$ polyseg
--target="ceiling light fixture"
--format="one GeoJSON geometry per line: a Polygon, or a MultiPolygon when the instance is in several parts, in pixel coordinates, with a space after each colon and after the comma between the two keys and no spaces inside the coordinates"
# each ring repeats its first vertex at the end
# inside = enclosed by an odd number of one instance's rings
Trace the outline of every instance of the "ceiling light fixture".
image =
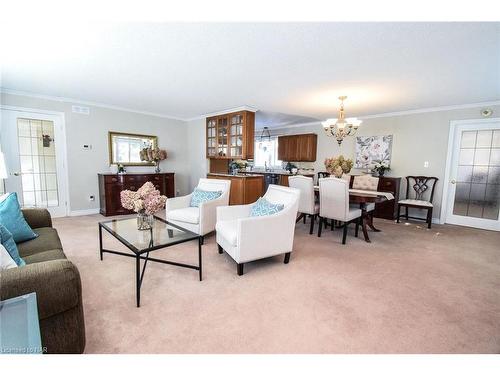
{"type": "Polygon", "coordinates": [[[344,101],[348,96],[340,96],[339,99],[341,103],[339,111],[339,115],[337,119],[328,119],[322,122],[323,127],[327,136],[335,137],[337,141],[339,146],[340,146],[344,138],[348,136],[354,136],[362,121],[355,118],[345,118],[344,105],[344,101]]]}
{"type": "Polygon", "coordinates": [[[262,132],[260,136],[260,141],[264,141],[267,137],[267,141],[270,141],[271,137],[271,135],[268,127],[266,126],[264,126],[262,132]]]}

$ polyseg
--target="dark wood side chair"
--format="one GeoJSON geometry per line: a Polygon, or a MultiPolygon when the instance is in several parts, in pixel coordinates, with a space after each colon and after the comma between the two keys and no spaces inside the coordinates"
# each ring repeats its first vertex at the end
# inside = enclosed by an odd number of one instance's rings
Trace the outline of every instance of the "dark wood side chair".
{"type": "Polygon", "coordinates": [[[398,205],[397,222],[400,223],[400,217],[404,216],[407,221],[409,218],[426,221],[429,229],[431,228],[433,207],[433,198],[435,189],[438,179],[437,177],[419,176],[407,176],[406,179],[407,184],[406,191],[406,199],[398,201],[398,205]],[[409,208],[415,208],[427,210],[426,218],[416,217],[409,216],[408,212],[409,208]],[[405,214],[401,215],[401,207],[405,207],[405,214]]]}
{"type": "Polygon", "coordinates": [[[320,178],[325,178],[330,177],[330,173],[326,172],[317,172],[317,180],[319,181],[320,178]]]}

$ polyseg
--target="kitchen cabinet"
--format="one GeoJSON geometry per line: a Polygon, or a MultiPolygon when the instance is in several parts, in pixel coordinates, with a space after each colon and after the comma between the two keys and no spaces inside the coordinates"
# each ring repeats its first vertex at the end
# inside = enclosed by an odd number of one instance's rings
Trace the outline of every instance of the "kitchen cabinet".
{"type": "Polygon", "coordinates": [[[313,162],[316,161],[317,143],[317,134],[302,134],[298,135],[278,136],[278,159],[282,161],[294,161],[298,162],[303,161],[313,162]]]}
{"type": "Polygon", "coordinates": [[[254,155],[255,113],[250,111],[241,111],[230,113],[212,117],[206,118],[206,157],[212,159],[253,159],[254,155]]]}
{"type": "Polygon", "coordinates": [[[207,174],[207,178],[212,179],[222,179],[231,181],[229,204],[232,205],[240,205],[254,203],[264,194],[264,179],[263,175],[250,174],[246,175],[235,175],[212,173],[207,174]]]}

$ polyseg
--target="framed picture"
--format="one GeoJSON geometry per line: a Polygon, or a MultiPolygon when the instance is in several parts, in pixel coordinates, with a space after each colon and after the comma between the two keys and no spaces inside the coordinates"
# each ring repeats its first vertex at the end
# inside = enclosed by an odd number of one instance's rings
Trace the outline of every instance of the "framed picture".
{"type": "Polygon", "coordinates": [[[393,135],[385,135],[383,136],[362,136],[356,137],[356,155],[355,168],[359,168],[363,169],[367,168],[371,168],[378,162],[382,162],[390,167],[393,135]]]}

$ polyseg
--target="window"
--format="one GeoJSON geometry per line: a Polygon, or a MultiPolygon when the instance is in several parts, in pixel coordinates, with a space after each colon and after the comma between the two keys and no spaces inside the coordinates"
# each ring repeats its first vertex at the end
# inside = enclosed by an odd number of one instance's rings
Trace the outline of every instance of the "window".
{"type": "Polygon", "coordinates": [[[271,140],[260,140],[260,138],[256,138],[255,142],[254,159],[254,167],[263,167],[267,165],[269,167],[276,167],[281,168],[281,162],[278,158],[278,141],[277,137],[271,137],[271,140]]]}

